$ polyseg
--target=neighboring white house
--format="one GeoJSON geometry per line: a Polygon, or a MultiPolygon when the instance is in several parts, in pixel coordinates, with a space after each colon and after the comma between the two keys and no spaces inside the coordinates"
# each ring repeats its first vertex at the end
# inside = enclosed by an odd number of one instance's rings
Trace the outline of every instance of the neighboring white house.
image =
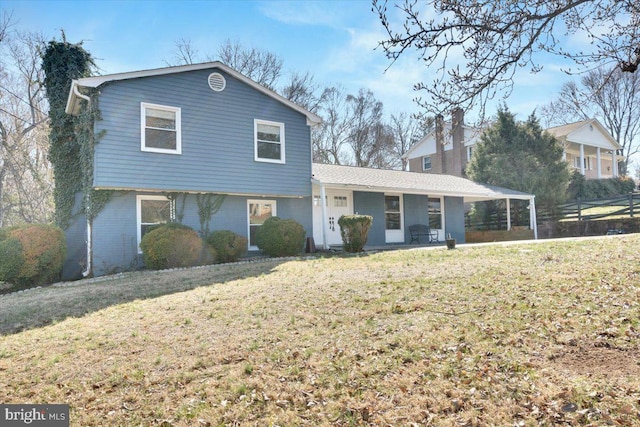
{"type": "MultiPolygon", "coordinates": [[[[451,121],[443,122],[442,117],[437,118],[435,129],[410,148],[404,156],[408,161],[410,171],[451,175],[465,177],[465,168],[472,155],[474,147],[480,140],[482,129],[465,125],[462,110],[457,110],[453,112],[451,121]]],[[[563,157],[573,169],[577,170],[588,179],[612,178],[618,176],[618,162],[623,161],[624,157],[617,154],[622,148],[596,118],[547,129],[545,130],[557,138],[564,147],[563,157]]]]}
{"type": "Polygon", "coordinates": [[[556,137],[564,146],[563,158],[569,163],[571,167],[577,170],[588,179],[597,179],[618,177],[618,162],[623,161],[624,157],[617,154],[617,150],[623,149],[597,119],[590,119],[547,129],[549,133],[556,137]]]}

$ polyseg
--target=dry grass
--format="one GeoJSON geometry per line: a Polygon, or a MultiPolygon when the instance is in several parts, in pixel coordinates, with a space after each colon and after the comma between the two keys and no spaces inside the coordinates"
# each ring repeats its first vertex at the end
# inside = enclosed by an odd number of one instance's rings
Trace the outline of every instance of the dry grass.
{"type": "MultiPolygon", "coordinates": [[[[531,245],[465,247],[454,250],[404,250],[363,256],[249,264],[174,272],[134,274],[106,281],[43,289],[0,299],[2,317],[9,307],[33,301],[58,316],[88,314],[0,338],[0,401],[7,403],[70,403],[72,426],[120,425],[199,426],[235,425],[278,426],[354,425],[433,426],[640,425],[640,268],[638,252],[640,235],[626,235],[568,242],[547,242],[531,245]],[[74,301],[61,307],[57,292],[74,301]],[[108,297],[109,287],[127,303],[108,297]],[[146,299],[136,299],[180,290],[185,291],[146,299]],[[89,302],[84,312],[82,294],[89,302]]],[[[20,322],[22,328],[42,323],[45,316],[30,324],[26,315],[20,322]]],[[[4,317],[5,332],[15,328],[4,317]]]]}

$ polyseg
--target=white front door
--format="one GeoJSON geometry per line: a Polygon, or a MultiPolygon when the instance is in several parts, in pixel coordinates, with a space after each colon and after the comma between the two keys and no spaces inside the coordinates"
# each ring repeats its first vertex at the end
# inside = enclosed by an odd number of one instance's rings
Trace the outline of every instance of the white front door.
{"type": "Polygon", "coordinates": [[[327,189],[325,202],[326,206],[326,219],[322,215],[322,207],[320,203],[320,194],[314,194],[314,239],[317,246],[323,242],[322,235],[322,221],[325,221],[325,228],[327,235],[327,245],[342,245],[342,240],[338,221],[341,215],[349,215],[353,213],[352,191],[347,191],[333,190],[327,189]]]}
{"type": "Polygon", "coordinates": [[[403,199],[401,194],[385,194],[385,239],[386,243],[400,243],[404,242],[403,205],[403,199]]]}

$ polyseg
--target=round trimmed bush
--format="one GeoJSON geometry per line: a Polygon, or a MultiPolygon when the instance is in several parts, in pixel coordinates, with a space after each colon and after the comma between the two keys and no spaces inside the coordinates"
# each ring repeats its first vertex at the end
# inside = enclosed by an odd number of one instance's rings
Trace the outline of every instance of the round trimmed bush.
{"type": "Polygon", "coordinates": [[[246,237],[237,234],[229,230],[220,230],[212,232],[207,238],[206,241],[210,248],[213,250],[215,262],[220,263],[234,262],[247,252],[247,247],[248,241],[246,237]]]}
{"type": "Polygon", "coordinates": [[[303,226],[293,219],[283,219],[274,216],[267,219],[256,231],[256,244],[265,254],[275,257],[297,255],[303,250],[305,242],[306,233],[303,226]]]}
{"type": "Polygon", "coordinates": [[[11,260],[5,264],[5,257],[1,255],[4,272],[13,276],[11,282],[21,287],[35,286],[54,282],[60,278],[66,253],[66,241],[64,233],[59,227],[43,224],[29,224],[9,228],[2,233],[4,240],[3,249],[11,260]],[[20,255],[16,254],[20,247],[20,255]]]}
{"type": "Polygon", "coordinates": [[[170,223],[158,226],[147,232],[143,237],[140,244],[143,254],[143,259],[145,266],[149,269],[161,269],[189,267],[203,264],[204,243],[196,231],[189,227],[175,223],[170,223]]]}
{"type": "Polygon", "coordinates": [[[20,241],[14,238],[9,238],[0,241],[0,281],[3,281],[11,283],[15,283],[19,275],[19,273],[24,263],[23,250],[20,241]]]}

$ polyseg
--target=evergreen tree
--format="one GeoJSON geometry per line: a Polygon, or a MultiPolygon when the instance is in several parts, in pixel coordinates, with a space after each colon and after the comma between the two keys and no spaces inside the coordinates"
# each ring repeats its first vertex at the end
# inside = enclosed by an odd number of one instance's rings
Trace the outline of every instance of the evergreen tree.
{"type": "MultiPolygon", "coordinates": [[[[565,201],[570,177],[568,166],[562,157],[563,149],[554,137],[544,131],[533,112],[526,121],[521,123],[516,122],[515,117],[505,106],[498,110],[497,121],[482,134],[466,171],[469,178],[475,181],[512,189],[536,195],[536,206],[553,213],[557,210],[557,206],[565,201]]],[[[525,216],[524,209],[515,211],[515,218],[525,216]]]]}

